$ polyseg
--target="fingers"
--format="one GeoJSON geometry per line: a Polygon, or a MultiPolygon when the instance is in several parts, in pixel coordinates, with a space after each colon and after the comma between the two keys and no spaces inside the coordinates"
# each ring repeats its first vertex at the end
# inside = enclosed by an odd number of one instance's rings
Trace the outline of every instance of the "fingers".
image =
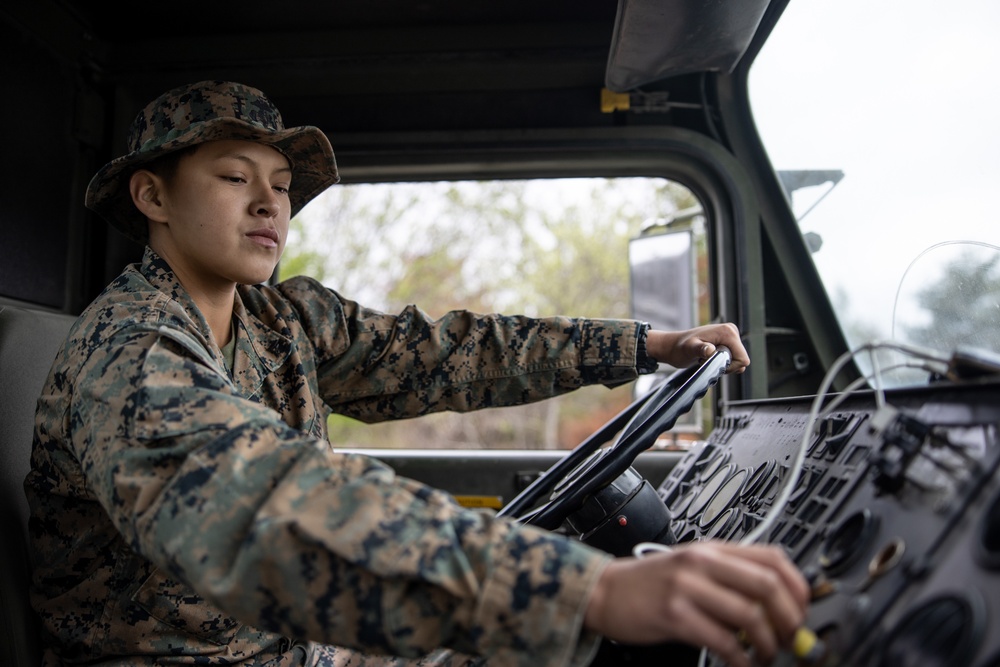
{"type": "MultiPolygon", "coordinates": [[[[717,620],[723,627],[740,632],[765,662],[773,659],[779,646],[789,644],[803,621],[808,603],[808,587],[805,580],[781,550],[777,548],[706,542],[698,550],[677,551],[682,560],[675,566],[700,573],[702,577],[691,584],[692,592],[700,609],[708,616],[717,620]]],[[[712,650],[729,650],[727,645],[712,650]]]]}
{"type": "Polygon", "coordinates": [[[692,629],[690,636],[718,656],[724,658],[726,664],[736,664],[739,655],[745,661],[746,645],[754,648],[756,656],[763,661],[770,661],[776,655],[779,645],[785,643],[773,625],[763,604],[737,590],[706,577],[690,579],[685,588],[697,612],[695,618],[700,617],[708,624],[692,629]]]}
{"type": "Polygon", "coordinates": [[[751,362],[735,325],[728,323],[710,325],[677,332],[669,332],[658,330],[650,330],[647,335],[647,350],[651,356],[661,362],[668,363],[678,368],[682,368],[704,361],[715,353],[717,345],[724,345],[733,353],[728,373],[742,373],[751,362]]]}
{"type": "Polygon", "coordinates": [[[733,323],[724,323],[703,326],[680,332],[674,346],[672,363],[681,368],[707,359],[715,353],[718,345],[723,345],[730,350],[732,357],[728,371],[730,373],[743,373],[751,361],[742,342],[738,328],[733,323]]]}
{"type": "Polygon", "coordinates": [[[799,609],[803,611],[808,607],[811,595],[809,584],[794,563],[788,558],[783,550],[773,546],[751,545],[744,545],[720,541],[715,545],[721,552],[737,555],[741,558],[753,561],[772,570],[781,578],[781,583],[792,595],[799,609]]]}
{"type": "Polygon", "coordinates": [[[707,358],[716,351],[717,345],[724,345],[730,350],[732,357],[728,373],[743,373],[750,363],[748,354],[742,342],[738,328],[733,323],[725,323],[716,325],[710,325],[693,330],[701,341],[702,352],[703,358],[707,358]]]}
{"type": "Polygon", "coordinates": [[[737,551],[734,544],[719,550],[726,565],[713,571],[713,582],[729,595],[705,593],[705,604],[715,604],[710,611],[729,626],[738,628],[746,641],[755,648],[757,656],[766,661],[773,660],[780,645],[791,645],[796,631],[803,623],[808,603],[808,588],[804,579],[779,550],[771,548],[748,548],[737,551]]]}
{"type": "Polygon", "coordinates": [[[737,634],[726,627],[718,623],[716,619],[696,605],[692,605],[682,616],[683,622],[678,625],[678,635],[681,641],[687,644],[706,648],[714,655],[720,658],[722,662],[730,667],[751,667],[751,663],[745,647],[740,641],[737,634]]]}
{"type": "Polygon", "coordinates": [[[731,665],[749,665],[747,645],[762,662],[773,660],[780,646],[790,646],[795,632],[803,623],[809,598],[807,582],[779,548],[709,541],[677,546],[669,553],[656,553],[640,559],[617,559],[608,566],[597,587],[604,592],[592,598],[586,620],[588,626],[610,638],[629,643],[649,643],[678,640],[705,647],[731,665]]]}

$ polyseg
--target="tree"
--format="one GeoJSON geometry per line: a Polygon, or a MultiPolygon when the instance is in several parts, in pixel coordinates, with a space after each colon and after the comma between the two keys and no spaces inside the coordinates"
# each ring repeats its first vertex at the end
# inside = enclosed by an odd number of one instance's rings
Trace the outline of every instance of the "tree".
{"type": "Polygon", "coordinates": [[[916,293],[916,300],[924,314],[924,322],[902,327],[909,339],[918,344],[948,352],[959,346],[979,347],[992,351],[1000,351],[1000,248],[984,254],[970,247],[944,266],[940,279],[929,282],[916,293]]]}

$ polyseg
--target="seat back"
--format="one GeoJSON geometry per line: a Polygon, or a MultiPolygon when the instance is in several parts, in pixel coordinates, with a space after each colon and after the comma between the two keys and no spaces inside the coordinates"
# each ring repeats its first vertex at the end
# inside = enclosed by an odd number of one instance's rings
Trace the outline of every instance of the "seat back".
{"type": "Polygon", "coordinates": [[[36,667],[41,663],[37,623],[28,601],[29,567],[27,557],[27,526],[28,508],[23,489],[23,480],[28,472],[36,402],[56,354],[64,341],[74,317],[0,304],[0,665],[15,667],[36,667]]]}

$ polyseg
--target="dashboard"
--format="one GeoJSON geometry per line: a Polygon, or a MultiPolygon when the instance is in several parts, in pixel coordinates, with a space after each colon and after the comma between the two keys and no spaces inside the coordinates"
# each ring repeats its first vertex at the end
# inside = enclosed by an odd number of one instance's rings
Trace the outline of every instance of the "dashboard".
{"type": "MultiPolygon", "coordinates": [[[[691,449],[655,491],[669,511],[671,539],[681,543],[709,539],[766,542],[783,546],[807,576],[813,591],[807,626],[820,639],[807,654],[782,656],[776,665],[933,666],[1000,667],[1000,441],[1000,382],[982,378],[959,382],[944,381],[917,388],[879,392],[868,390],[828,396],[826,406],[813,397],[731,403],[709,438],[691,449]]],[[[642,660],[624,650],[617,660],[622,665],[642,660]]],[[[701,663],[722,665],[703,653],[701,663]]]]}

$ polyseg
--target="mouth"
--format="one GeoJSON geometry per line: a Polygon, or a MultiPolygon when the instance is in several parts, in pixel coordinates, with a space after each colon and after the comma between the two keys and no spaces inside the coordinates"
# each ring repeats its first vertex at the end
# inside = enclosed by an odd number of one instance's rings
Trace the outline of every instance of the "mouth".
{"type": "Polygon", "coordinates": [[[277,231],[271,228],[258,228],[245,235],[252,241],[264,247],[273,248],[278,246],[279,238],[277,231]]]}

